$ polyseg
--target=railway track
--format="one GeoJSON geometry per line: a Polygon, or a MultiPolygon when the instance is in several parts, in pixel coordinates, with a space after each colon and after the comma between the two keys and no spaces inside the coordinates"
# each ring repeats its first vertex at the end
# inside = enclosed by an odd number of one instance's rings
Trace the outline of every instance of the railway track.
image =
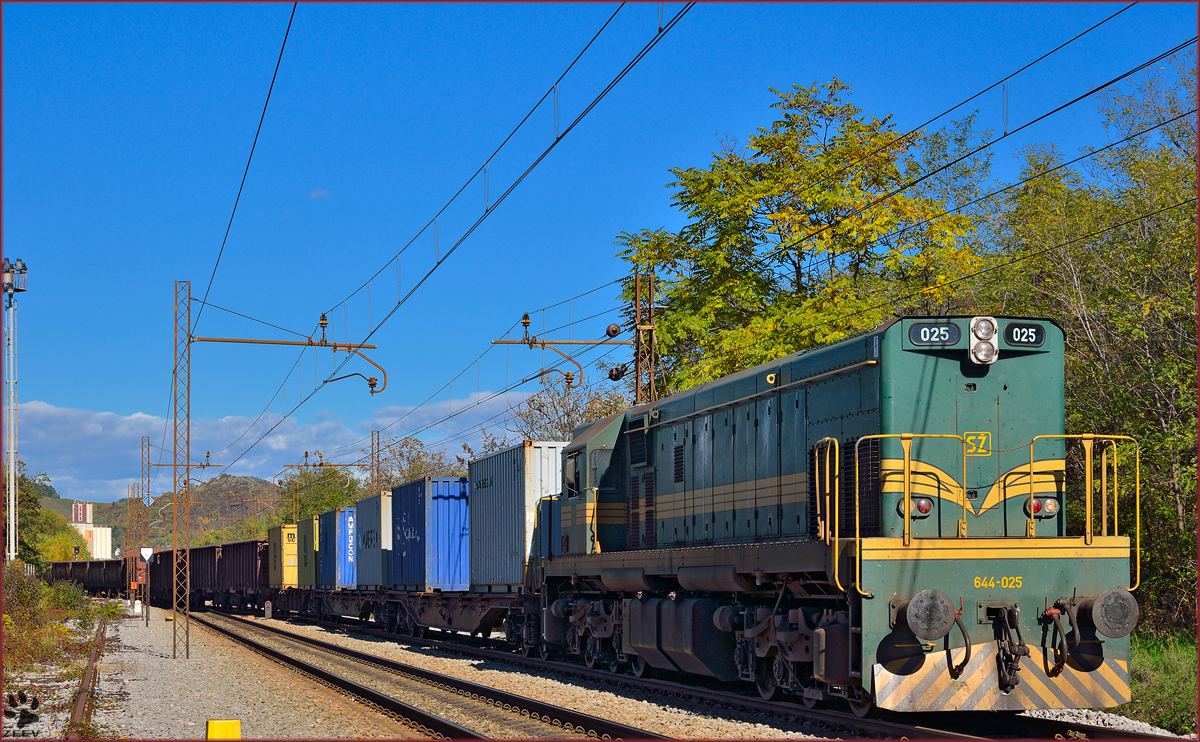
{"type": "Polygon", "coordinates": [[[933,739],[982,739],[1003,738],[1084,740],[1089,739],[1165,739],[1161,736],[1080,723],[984,712],[961,712],[941,714],[898,714],[885,712],[878,718],[860,718],[850,713],[827,709],[811,709],[801,704],[784,701],[765,701],[754,696],[714,688],[698,687],[662,679],[642,678],[591,669],[572,663],[526,657],[517,652],[480,646],[489,640],[477,640],[472,644],[396,635],[370,627],[371,622],[348,619],[335,623],[299,616],[291,620],[345,631],[350,630],[400,643],[435,648],[477,658],[502,661],[530,668],[547,669],[651,692],[726,704],[749,711],[821,721],[833,727],[883,737],[933,739]],[[983,728],[997,730],[988,736],[981,736],[971,731],[983,728]]]}
{"type": "Polygon", "coordinates": [[[307,673],[312,674],[432,732],[434,736],[456,739],[535,739],[540,738],[661,739],[665,737],[619,723],[465,681],[221,613],[210,613],[192,618],[238,641],[307,673]],[[425,711],[430,706],[437,712],[425,711]]]}

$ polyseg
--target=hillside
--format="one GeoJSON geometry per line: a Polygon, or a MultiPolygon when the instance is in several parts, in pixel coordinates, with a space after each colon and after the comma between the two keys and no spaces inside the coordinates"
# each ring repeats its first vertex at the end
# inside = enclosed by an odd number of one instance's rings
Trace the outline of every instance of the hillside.
{"type": "MultiPolygon", "coordinates": [[[[259,511],[278,501],[279,488],[262,478],[223,474],[207,482],[193,485],[191,490],[190,541],[196,543],[205,532],[229,525],[259,511]]],[[[172,529],[172,493],[168,492],[154,498],[149,510],[151,524],[149,546],[171,547],[172,529]]],[[[123,545],[128,513],[126,499],[121,499],[111,503],[94,503],[94,524],[113,527],[112,542],[115,548],[123,545]]],[[[72,500],[43,496],[40,500],[41,507],[53,510],[70,521],[72,500]]]]}

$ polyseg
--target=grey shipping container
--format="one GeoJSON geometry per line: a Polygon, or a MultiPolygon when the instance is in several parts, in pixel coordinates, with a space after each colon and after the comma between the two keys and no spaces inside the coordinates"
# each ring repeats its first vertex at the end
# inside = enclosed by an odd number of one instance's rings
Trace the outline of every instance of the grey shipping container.
{"type": "Polygon", "coordinates": [[[561,488],[561,453],[567,443],[525,440],[520,444],[470,462],[469,530],[470,590],[480,592],[509,592],[524,584],[537,517],[538,501],[558,493],[561,488]]]}
{"type": "Polygon", "coordinates": [[[387,492],[359,500],[356,507],[358,542],[356,577],[359,589],[391,588],[393,584],[393,555],[392,546],[393,526],[391,493],[387,492]]]}

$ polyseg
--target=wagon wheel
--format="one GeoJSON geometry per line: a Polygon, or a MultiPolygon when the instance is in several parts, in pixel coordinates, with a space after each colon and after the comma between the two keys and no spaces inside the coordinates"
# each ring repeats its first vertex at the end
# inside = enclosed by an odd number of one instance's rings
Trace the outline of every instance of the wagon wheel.
{"type": "Polygon", "coordinates": [[[821,703],[819,699],[806,696],[802,695],[801,700],[804,706],[809,709],[814,709],[818,707],[821,703]]]}
{"type": "Polygon", "coordinates": [[[624,673],[627,663],[621,661],[614,656],[614,657],[609,660],[607,664],[607,668],[611,673],[618,674],[624,673]]]}
{"type": "Polygon", "coordinates": [[[538,650],[540,658],[545,661],[550,661],[556,658],[556,651],[554,647],[546,643],[540,643],[538,646],[538,650]]]}
{"type": "Polygon", "coordinates": [[[634,656],[629,663],[629,667],[631,674],[638,678],[648,677],[652,672],[652,669],[642,656],[634,656]]]}
{"type": "Polygon", "coordinates": [[[414,626],[413,634],[412,634],[415,638],[422,639],[426,639],[428,635],[428,631],[427,627],[421,626],[414,626]]]}
{"type": "Polygon", "coordinates": [[[523,639],[520,645],[520,650],[522,655],[527,658],[532,657],[540,653],[540,644],[534,644],[523,639]]]}

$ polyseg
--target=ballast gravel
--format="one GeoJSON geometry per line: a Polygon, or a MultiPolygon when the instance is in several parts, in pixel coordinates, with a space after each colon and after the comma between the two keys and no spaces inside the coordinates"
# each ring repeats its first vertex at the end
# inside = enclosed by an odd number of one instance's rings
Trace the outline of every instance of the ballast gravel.
{"type": "Polygon", "coordinates": [[[1025,711],[1024,715],[1038,718],[1092,725],[1117,730],[1175,738],[1179,736],[1167,731],[1142,721],[1132,719],[1108,712],[1092,709],[1040,709],[1025,711]]]}
{"type": "Polygon", "coordinates": [[[299,644],[294,639],[258,629],[261,624],[248,624],[208,614],[205,619],[302,662],[311,665],[372,689],[414,707],[460,725],[490,739],[587,738],[583,732],[571,732],[477,700],[465,699],[453,692],[438,688],[418,680],[401,676],[327,651],[299,644]]]}
{"type": "Polygon", "coordinates": [[[422,736],[411,727],[371,709],[272,660],[241,647],[193,621],[190,633],[190,659],[173,659],[172,622],[165,620],[165,611],[152,609],[149,628],[140,617],[111,622],[105,652],[100,662],[100,673],[92,721],[105,736],[128,739],[205,739],[207,720],[240,720],[242,738],[267,739],[328,739],[335,738],[410,739],[422,736]]]}
{"type": "Polygon", "coordinates": [[[271,626],[486,686],[492,687],[678,739],[835,739],[839,736],[822,723],[750,713],[740,709],[714,706],[685,699],[674,699],[669,702],[659,698],[649,700],[636,697],[637,689],[557,674],[551,670],[537,675],[530,669],[494,661],[460,657],[436,649],[402,645],[366,635],[354,635],[318,627],[271,620],[271,626]]]}

